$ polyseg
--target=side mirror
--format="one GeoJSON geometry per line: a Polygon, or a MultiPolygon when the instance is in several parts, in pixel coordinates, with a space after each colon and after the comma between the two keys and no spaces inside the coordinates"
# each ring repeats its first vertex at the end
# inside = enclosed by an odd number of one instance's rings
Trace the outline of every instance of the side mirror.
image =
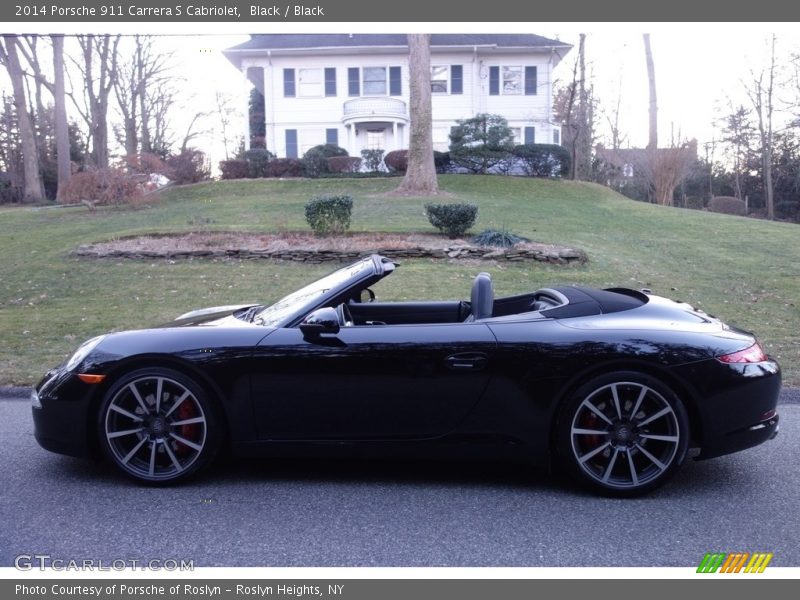
{"type": "Polygon", "coordinates": [[[337,334],[340,330],[340,326],[338,316],[336,310],[331,307],[325,307],[316,310],[311,313],[300,323],[299,327],[304,336],[318,336],[324,334],[337,334]]]}
{"type": "Polygon", "coordinates": [[[359,302],[362,303],[369,303],[374,302],[376,297],[374,292],[369,288],[365,288],[360,291],[359,302]]]}

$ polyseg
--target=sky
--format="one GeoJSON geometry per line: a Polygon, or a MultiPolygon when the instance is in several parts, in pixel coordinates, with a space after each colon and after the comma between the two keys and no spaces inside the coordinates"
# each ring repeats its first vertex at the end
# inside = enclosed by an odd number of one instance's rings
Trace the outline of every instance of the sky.
{"type": "MultiPolygon", "coordinates": [[[[713,126],[730,104],[748,104],[744,83],[766,65],[769,36],[774,32],[778,37],[778,56],[786,58],[793,52],[800,53],[795,24],[591,23],[475,23],[457,24],[394,23],[386,24],[340,23],[314,24],[289,23],[281,25],[280,33],[383,32],[403,33],[412,32],[475,33],[498,32],[534,33],[574,44],[574,48],[556,70],[555,77],[560,83],[569,80],[580,33],[586,33],[586,56],[587,66],[601,110],[598,116],[597,133],[600,142],[610,134],[606,116],[619,99],[622,131],[627,137],[624,145],[639,146],[646,144],[648,121],[648,92],[642,33],[650,32],[655,66],[659,111],[659,138],[662,145],[673,139],[680,141],[696,138],[703,153],[703,144],[720,136],[713,126]]],[[[175,53],[175,61],[186,80],[174,128],[181,138],[191,117],[197,110],[213,112],[216,91],[229,95],[240,113],[234,120],[233,127],[236,137],[243,135],[247,85],[239,73],[221,54],[223,49],[247,40],[249,33],[268,32],[267,24],[192,24],[196,33],[179,37],[164,37],[159,44],[175,53]]],[[[212,165],[225,158],[217,119],[209,116],[200,127],[209,131],[194,143],[208,152],[212,165]]],[[[142,32],[164,35],[175,32],[174,24],[168,28],[154,24],[119,24],[113,33],[142,32]]],[[[778,95],[787,99],[797,92],[796,78],[779,85],[778,95]]],[[[56,24],[57,30],[78,33],[87,31],[87,25],[56,24]]],[[[7,81],[1,80],[0,88],[10,92],[7,81]]],[[[42,34],[52,29],[37,23],[42,34]]],[[[788,117],[779,113],[778,120],[788,117]]]]}

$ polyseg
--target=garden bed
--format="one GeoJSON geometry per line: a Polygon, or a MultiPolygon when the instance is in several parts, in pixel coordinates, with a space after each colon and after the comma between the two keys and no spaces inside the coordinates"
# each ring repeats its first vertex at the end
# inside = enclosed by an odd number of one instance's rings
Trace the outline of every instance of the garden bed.
{"type": "Polygon", "coordinates": [[[210,258],[266,259],[313,263],[350,261],[375,252],[391,258],[476,259],[506,261],[532,260],[555,264],[581,263],[588,259],[584,251],[570,247],[532,242],[524,242],[509,248],[478,246],[461,239],[454,240],[435,235],[355,233],[342,236],[318,237],[304,233],[255,234],[226,232],[194,232],[177,234],[159,234],[130,237],[79,246],[74,253],[79,256],[102,258],[107,257],[145,260],[157,258],[172,259],[210,258]]]}

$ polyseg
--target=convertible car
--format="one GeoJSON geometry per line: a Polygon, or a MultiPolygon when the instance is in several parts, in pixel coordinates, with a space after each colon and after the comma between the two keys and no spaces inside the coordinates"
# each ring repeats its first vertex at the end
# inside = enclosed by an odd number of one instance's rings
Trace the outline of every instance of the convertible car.
{"type": "Polygon", "coordinates": [[[398,265],[377,254],[343,268],[269,305],[234,305],[192,311],[161,327],[101,335],[85,342],[64,364],[48,372],[32,393],[35,438],[47,450],[75,456],[105,455],[125,474],[141,482],[156,484],[182,480],[208,465],[224,446],[235,455],[322,454],[426,456],[433,451],[462,458],[513,457],[565,471],[578,481],[606,495],[633,496],[665,484],[693,449],[694,458],[706,459],[752,447],[774,437],[778,431],[777,400],[781,384],[779,365],[766,355],[754,337],[684,303],[633,290],[556,287],[495,299],[490,274],[477,274],[468,301],[383,302],[372,289],[398,265]]]}

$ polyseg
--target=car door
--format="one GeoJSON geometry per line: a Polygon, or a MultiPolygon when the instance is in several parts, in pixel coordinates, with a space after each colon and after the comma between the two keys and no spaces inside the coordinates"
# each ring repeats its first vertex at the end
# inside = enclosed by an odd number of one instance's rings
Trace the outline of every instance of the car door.
{"type": "Polygon", "coordinates": [[[279,329],[263,340],[255,350],[252,389],[254,414],[260,439],[394,439],[435,437],[453,430],[480,398],[489,380],[496,341],[488,327],[480,322],[418,325],[371,325],[342,327],[338,334],[307,337],[296,327],[279,329]]]}

